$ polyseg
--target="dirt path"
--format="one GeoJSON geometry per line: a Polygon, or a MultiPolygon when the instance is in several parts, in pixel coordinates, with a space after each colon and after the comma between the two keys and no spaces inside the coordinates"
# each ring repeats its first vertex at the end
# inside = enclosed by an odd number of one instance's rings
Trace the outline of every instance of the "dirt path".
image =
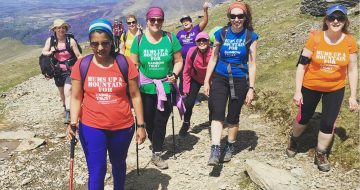
{"type": "MultiPolygon", "coordinates": [[[[136,160],[135,143],[131,144],[127,161],[127,174],[126,189],[211,189],[256,189],[244,172],[246,159],[254,159],[288,171],[309,189],[360,189],[359,184],[360,170],[356,169],[348,171],[343,169],[339,164],[333,162],[334,167],[330,172],[326,173],[319,172],[313,162],[313,151],[306,151],[297,155],[294,159],[288,159],[284,153],[286,145],[284,135],[279,132],[281,130],[270,122],[263,121],[258,113],[254,113],[246,107],[241,118],[240,129],[236,144],[235,156],[230,162],[214,167],[207,166],[210,149],[209,125],[207,121],[208,114],[207,101],[203,101],[201,105],[195,107],[190,135],[182,139],[177,135],[181,124],[176,110],[175,115],[176,160],[173,156],[171,119],[168,124],[167,136],[165,140],[164,155],[169,165],[169,170],[159,170],[150,163],[151,152],[149,148],[149,140],[140,148],[140,177],[136,173],[136,160]]],[[[39,75],[25,82],[6,94],[6,97],[0,100],[5,104],[6,118],[15,126],[11,128],[0,129],[8,131],[25,130],[35,132],[38,137],[46,140],[46,144],[34,150],[25,152],[14,152],[12,146],[5,148],[9,143],[19,143],[15,141],[1,141],[0,155],[8,155],[0,158],[0,189],[67,189],[68,183],[69,143],[63,139],[65,128],[63,124],[63,109],[53,81],[47,81],[39,75]]],[[[75,175],[76,189],[86,189],[87,173],[85,158],[81,146],[76,146],[75,175]]],[[[107,189],[111,189],[112,178],[108,169],[106,179],[107,189]]],[[[224,132],[224,140],[227,139],[224,132]]]]}

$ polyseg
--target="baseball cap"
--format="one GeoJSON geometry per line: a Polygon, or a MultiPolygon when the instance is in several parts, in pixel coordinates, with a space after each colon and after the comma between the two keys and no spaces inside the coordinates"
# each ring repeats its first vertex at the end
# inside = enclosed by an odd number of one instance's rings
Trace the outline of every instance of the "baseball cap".
{"type": "Polygon", "coordinates": [[[326,12],[327,17],[328,16],[337,11],[339,11],[346,15],[347,15],[348,12],[345,6],[338,4],[333,4],[335,5],[331,5],[330,8],[329,6],[326,12]]]}

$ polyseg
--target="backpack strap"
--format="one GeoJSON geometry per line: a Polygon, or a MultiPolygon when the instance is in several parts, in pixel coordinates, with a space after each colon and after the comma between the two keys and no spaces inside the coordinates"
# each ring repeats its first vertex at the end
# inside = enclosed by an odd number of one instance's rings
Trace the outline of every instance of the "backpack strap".
{"type": "Polygon", "coordinates": [[[137,41],[138,47],[140,47],[140,43],[143,36],[143,33],[142,33],[138,35],[137,41]]]}
{"type": "Polygon", "coordinates": [[[247,29],[246,28],[246,33],[245,44],[247,51],[248,55],[250,52],[250,48],[252,41],[252,36],[253,32],[247,29]]]}
{"type": "Polygon", "coordinates": [[[172,35],[170,32],[165,31],[171,43],[173,42],[172,35]]]}
{"type": "Polygon", "coordinates": [[[126,44],[127,36],[128,31],[126,29],[123,33],[124,38],[123,36],[124,42],[124,44],[126,44]]]}
{"type": "Polygon", "coordinates": [[[196,47],[191,56],[191,58],[190,58],[192,63],[191,66],[193,70],[195,75],[197,75],[197,71],[194,66],[194,61],[198,52],[199,49],[196,47]]]}
{"type": "Polygon", "coordinates": [[[81,61],[79,65],[80,74],[81,78],[81,82],[83,89],[84,87],[84,85],[86,77],[90,64],[90,63],[92,60],[94,55],[92,54],[85,56],[81,61]]]}
{"type": "Polygon", "coordinates": [[[123,76],[126,83],[128,84],[128,63],[124,55],[120,54],[119,53],[116,57],[116,61],[121,73],[123,76]]]}
{"type": "Polygon", "coordinates": [[[50,48],[53,47],[54,47],[56,51],[57,49],[57,41],[56,34],[52,35],[51,34],[50,41],[50,48]]]}
{"type": "Polygon", "coordinates": [[[229,26],[225,26],[221,29],[220,38],[221,36],[220,40],[222,40],[220,42],[221,46],[224,42],[228,31],[229,26]]]}

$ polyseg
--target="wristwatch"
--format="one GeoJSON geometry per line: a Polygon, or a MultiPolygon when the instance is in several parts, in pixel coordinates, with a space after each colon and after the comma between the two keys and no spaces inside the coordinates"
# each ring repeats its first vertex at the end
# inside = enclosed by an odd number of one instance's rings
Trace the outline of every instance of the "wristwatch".
{"type": "Polygon", "coordinates": [[[144,124],[137,124],[137,128],[146,128],[145,122],[144,124]]]}
{"type": "Polygon", "coordinates": [[[249,87],[249,89],[252,89],[255,93],[255,88],[253,87],[249,87]]]}
{"type": "Polygon", "coordinates": [[[178,75],[173,72],[172,74],[175,76],[175,79],[178,79],[178,75]]]}

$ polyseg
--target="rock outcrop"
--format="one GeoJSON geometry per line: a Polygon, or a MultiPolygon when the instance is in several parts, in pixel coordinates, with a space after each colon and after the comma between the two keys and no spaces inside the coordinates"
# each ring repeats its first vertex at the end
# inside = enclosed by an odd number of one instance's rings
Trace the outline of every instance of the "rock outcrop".
{"type": "Polygon", "coordinates": [[[338,3],[343,5],[349,8],[356,6],[360,2],[357,0],[303,0],[301,4],[300,10],[302,14],[309,14],[313,16],[325,16],[325,14],[327,7],[333,4],[338,3]]]}

